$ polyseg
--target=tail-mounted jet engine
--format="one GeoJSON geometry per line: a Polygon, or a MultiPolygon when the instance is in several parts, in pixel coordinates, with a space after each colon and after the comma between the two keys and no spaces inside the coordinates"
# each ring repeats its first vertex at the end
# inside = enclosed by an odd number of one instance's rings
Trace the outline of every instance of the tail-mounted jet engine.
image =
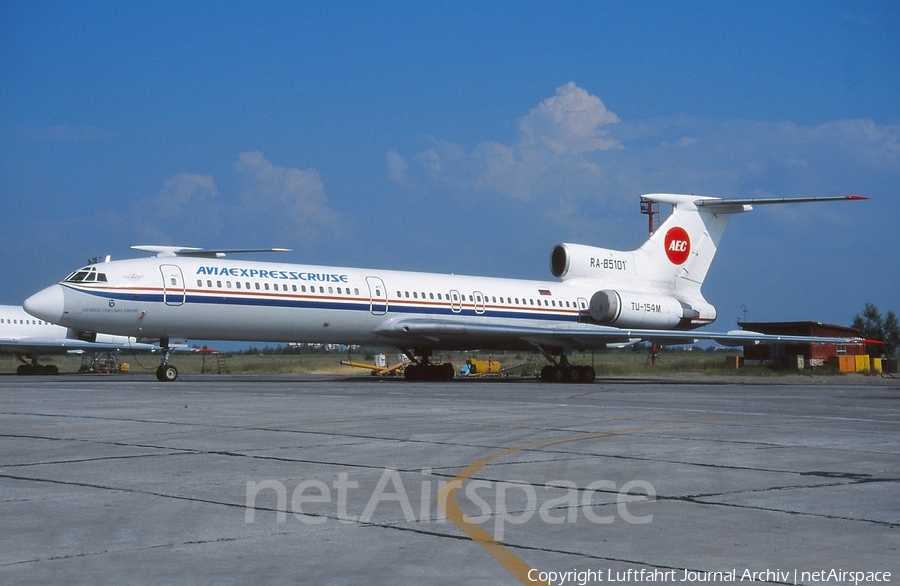
{"type": "Polygon", "coordinates": [[[557,245],[552,249],[550,257],[550,266],[552,275],[562,279],[607,277],[611,275],[634,275],[633,253],[571,243],[563,243],[557,245]]]}
{"type": "Polygon", "coordinates": [[[644,328],[677,329],[692,327],[692,320],[700,317],[700,312],[674,298],[663,295],[645,294],[612,290],[603,290],[595,293],[591,298],[589,306],[589,314],[594,321],[603,324],[627,328],[644,328]]]}
{"type": "Polygon", "coordinates": [[[648,291],[640,292],[610,288],[595,292],[590,299],[588,314],[592,322],[624,328],[677,329],[685,330],[695,328],[715,320],[715,308],[697,295],[696,301],[684,302],[668,291],[682,269],[663,257],[655,259],[642,250],[626,252],[576,244],[564,243],[554,247],[550,255],[551,274],[564,280],[592,279],[611,287],[635,285],[647,286],[648,291]]]}

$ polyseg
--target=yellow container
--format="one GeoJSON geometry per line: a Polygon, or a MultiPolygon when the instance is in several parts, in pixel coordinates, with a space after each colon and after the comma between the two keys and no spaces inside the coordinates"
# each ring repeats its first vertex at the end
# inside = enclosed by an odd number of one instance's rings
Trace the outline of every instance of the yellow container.
{"type": "Polygon", "coordinates": [[[872,361],[872,370],[877,373],[881,373],[883,372],[882,367],[882,359],[880,358],[873,358],[872,361]]]}
{"type": "Polygon", "coordinates": [[[741,367],[742,357],[738,356],[732,356],[730,355],[725,357],[725,367],[731,369],[737,369],[741,367]]]}
{"type": "Polygon", "coordinates": [[[500,362],[493,360],[478,360],[473,357],[465,361],[470,367],[470,374],[476,374],[480,375],[489,374],[499,374],[501,370],[500,362]]]}
{"type": "Polygon", "coordinates": [[[832,356],[828,359],[828,363],[840,372],[855,372],[855,361],[854,356],[832,356]]]}
{"type": "Polygon", "coordinates": [[[866,354],[862,355],[855,355],[855,372],[864,372],[870,370],[870,359],[869,355],[866,354]]]}

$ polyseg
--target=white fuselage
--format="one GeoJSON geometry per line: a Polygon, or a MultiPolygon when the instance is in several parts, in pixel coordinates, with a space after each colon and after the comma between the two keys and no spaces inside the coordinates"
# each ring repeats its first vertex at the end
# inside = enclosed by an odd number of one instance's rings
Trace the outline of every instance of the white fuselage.
{"type": "Polygon", "coordinates": [[[0,307],[0,339],[16,341],[33,338],[52,339],[52,338],[65,339],[67,335],[67,328],[37,318],[27,313],[21,306],[4,305],[0,307]]]}
{"type": "MultiPolygon", "coordinates": [[[[578,323],[587,317],[589,299],[602,287],[596,278],[549,282],[455,275],[302,265],[235,260],[180,257],[153,257],[102,263],[76,271],[65,280],[28,300],[28,309],[62,325],[76,329],[86,328],[142,338],[178,338],[389,345],[402,347],[422,345],[422,339],[412,336],[408,340],[390,327],[393,322],[415,318],[451,318],[455,323],[475,325],[489,322],[494,329],[509,325],[546,327],[555,323],[578,323]]],[[[664,295],[660,292],[658,304],[651,290],[635,311],[655,320],[661,313],[664,295]]],[[[529,343],[488,336],[471,347],[526,347],[529,343]]],[[[694,326],[712,321],[699,315],[694,326]]],[[[444,346],[435,340],[434,349],[444,346]]]]}
{"type": "Polygon", "coordinates": [[[28,313],[21,306],[1,305],[0,310],[0,351],[9,353],[50,355],[89,350],[108,350],[118,348],[134,350],[150,350],[155,349],[145,344],[137,344],[135,338],[124,335],[113,335],[106,333],[99,333],[89,328],[80,328],[81,336],[74,329],[39,319],[28,313]]]}
{"type": "MultiPolygon", "coordinates": [[[[552,248],[549,271],[558,281],[545,281],[244,261],[223,255],[256,250],[209,250],[171,246],[136,246],[138,250],[157,253],[156,257],[106,262],[81,268],[57,284],[36,293],[25,302],[25,310],[38,318],[77,330],[102,331],[120,335],[162,339],[165,346],[171,338],[330,343],[394,346],[426,357],[435,349],[536,349],[547,355],[560,355],[560,367],[566,367],[565,351],[644,341],[681,344],[708,338],[725,344],[788,338],[754,333],[702,332],[694,330],[715,320],[717,310],[702,297],[701,288],[730,217],[752,210],[752,205],[866,199],[860,196],[785,199],[724,200],[712,197],[677,194],[649,194],[643,199],[673,205],[672,212],[638,249],[627,251],[565,243],[552,248]]],[[[172,381],[178,374],[164,363],[157,377],[172,381]]]]}

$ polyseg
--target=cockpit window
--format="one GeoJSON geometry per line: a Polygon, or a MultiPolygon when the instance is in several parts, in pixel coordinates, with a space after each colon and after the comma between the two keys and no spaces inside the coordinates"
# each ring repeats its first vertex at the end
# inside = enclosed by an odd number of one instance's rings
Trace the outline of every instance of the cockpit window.
{"type": "Polygon", "coordinates": [[[107,276],[103,273],[99,273],[95,267],[88,266],[80,269],[72,273],[63,280],[66,282],[78,283],[93,282],[107,282],[107,276]]]}

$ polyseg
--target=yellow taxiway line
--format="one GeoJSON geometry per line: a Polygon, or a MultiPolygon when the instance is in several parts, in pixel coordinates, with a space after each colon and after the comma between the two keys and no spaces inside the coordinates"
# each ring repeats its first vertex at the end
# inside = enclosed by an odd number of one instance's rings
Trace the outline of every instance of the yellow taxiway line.
{"type": "Polygon", "coordinates": [[[438,506],[447,517],[472,540],[486,551],[500,563],[502,567],[521,583],[529,585],[540,584],[549,584],[549,582],[539,583],[527,578],[532,568],[525,562],[478,525],[465,520],[464,515],[456,501],[456,495],[462,485],[488,464],[496,459],[522,451],[542,448],[565,443],[608,437],[663,427],[671,424],[655,424],[610,431],[593,433],[542,441],[511,447],[477,459],[459,473],[450,481],[441,487],[438,494],[438,506]]]}

